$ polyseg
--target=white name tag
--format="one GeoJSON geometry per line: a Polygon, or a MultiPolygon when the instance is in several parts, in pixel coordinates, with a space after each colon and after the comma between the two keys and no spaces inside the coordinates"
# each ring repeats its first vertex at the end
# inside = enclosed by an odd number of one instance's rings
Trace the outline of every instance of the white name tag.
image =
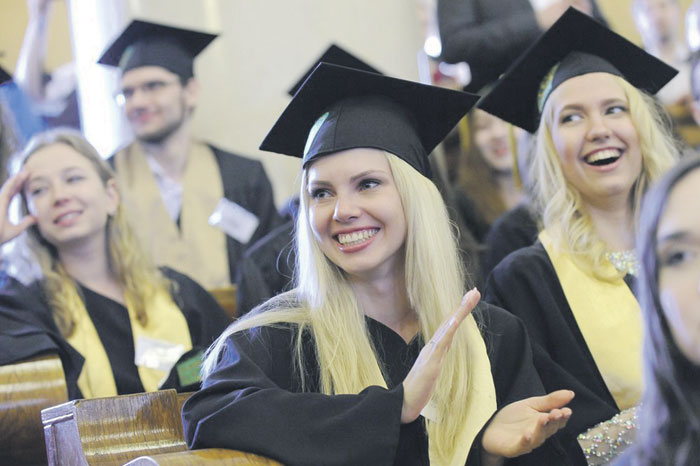
{"type": "Polygon", "coordinates": [[[168,373],[179,359],[181,355],[185,353],[185,347],[180,344],[175,344],[167,341],[141,336],[136,340],[135,353],[135,364],[139,366],[163,371],[168,373]]]}
{"type": "Polygon", "coordinates": [[[230,236],[243,244],[248,243],[260,223],[258,217],[236,203],[225,198],[222,198],[208,220],[210,225],[217,227],[230,236]]]}

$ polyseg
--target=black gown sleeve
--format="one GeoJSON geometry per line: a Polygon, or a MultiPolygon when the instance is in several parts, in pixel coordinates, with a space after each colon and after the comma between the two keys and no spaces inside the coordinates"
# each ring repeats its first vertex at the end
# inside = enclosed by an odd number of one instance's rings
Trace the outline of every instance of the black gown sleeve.
{"type": "Polygon", "coordinates": [[[491,272],[508,254],[519,249],[530,246],[537,240],[538,226],[527,206],[519,205],[505,213],[495,220],[485,237],[485,249],[482,254],[481,264],[483,277],[488,277],[491,272]]]}
{"type": "Polygon", "coordinates": [[[570,308],[553,267],[542,245],[538,243],[532,246],[518,250],[507,257],[494,269],[487,282],[484,300],[507,310],[521,318],[525,325],[532,342],[535,366],[548,392],[560,389],[574,390],[576,396],[570,405],[573,414],[563,432],[571,439],[592,426],[615,415],[619,411],[591,355],[570,308]]]}
{"type": "Polygon", "coordinates": [[[26,286],[14,279],[3,275],[0,290],[0,365],[10,364],[45,354],[57,354],[61,360],[65,377],[69,399],[83,398],[76,383],[84,362],[83,356],[70,346],[61,334],[54,321],[50,307],[44,301],[40,285],[36,283],[26,286]]]}
{"type": "Polygon", "coordinates": [[[369,387],[356,395],[339,395],[331,396],[309,392],[302,392],[293,360],[293,331],[289,328],[275,328],[265,327],[233,335],[227,340],[224,352],[215,370],[204,382],[202,390],[194,394],[183,406],[183,416],[185,436],[189,448],[231,448],[264,455],[289,466],[321,464],[328,465],[392,465],[399,439],[401,410],[403,399],[402,384],[391,390],[378,387],[369,387]]]}
{"type": "Polygon", "coordinates": [[[473,77],[469,87],[476,92],[482,86],[494,80],[507,69],[511,62],[537,38],[541,31],[528,0],[438,0],[437,13],[442,49],[441,59],[449,63],[468,62],[473,77]]]}
{"type": "MultiPolygon", "coordinates": [[[[530,397],[544,395],[546,391],[534,365],[531,343],[523,322],[518,318],[498,307],[482,303],[474,316],[481,325],[481,331],[487,347],[497,398],[498,410],[511,403],[530,397]]],[[[570,465],[574,464],[585,466],[585,459],[577,444],[566,443],[559,436],[555,436],[529,454],[506,460],[505,465],[509,466],[570,465]]],[[[485,426],[473,448],[470,457],[476,454],[477,445],[481,445],[481,440],[485,426]]],[[[481,464],[476,459],[472,464],[481,464]]]]}

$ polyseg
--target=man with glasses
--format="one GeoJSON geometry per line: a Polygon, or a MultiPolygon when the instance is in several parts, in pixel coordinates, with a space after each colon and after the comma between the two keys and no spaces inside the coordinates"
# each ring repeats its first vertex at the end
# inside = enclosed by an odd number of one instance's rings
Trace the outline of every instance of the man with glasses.
{"type": "Polygon", "coordinates": [[[229,153],[197,140],[192,133],[192,115],[198,100],[198,85],[193,73],[193,59],[217,36],[210,34],[135,20],[126,28],[101,57],[100,63],[119,67],[121,71],[121,91],[116,95],[135,134],[135,141],[112,157],[111,161],[115,169],[130,219],[140,238],[153,254],[158,265],[166,265],[186,272],[207,288],[226,286],[234,281],[237,264],[247,245],[261,237],[280,222],[273,201],[272,188],[260,162],[229,153]]]}

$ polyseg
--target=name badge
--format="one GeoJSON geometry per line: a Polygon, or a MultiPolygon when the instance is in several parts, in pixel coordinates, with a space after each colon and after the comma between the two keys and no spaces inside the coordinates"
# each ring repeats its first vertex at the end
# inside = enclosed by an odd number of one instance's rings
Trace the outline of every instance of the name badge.
{"type": "Polygon", "coordinates": [[[175,344],[167,341],[150,338],[148,337],[138,336],[135,347],[135,364],[139,366],[162,371],[168,373],[185,352],[185,347],[180,344],[175,344]]]}
{"type": "Polygon", "coordinates": [[[260,222],[257,216],[236,203],[225,198],[221,198],[214,211],[209,217],[208,222],[211,226],[217,227],[229,236],[244,244],[249,242],[260,222]]]}

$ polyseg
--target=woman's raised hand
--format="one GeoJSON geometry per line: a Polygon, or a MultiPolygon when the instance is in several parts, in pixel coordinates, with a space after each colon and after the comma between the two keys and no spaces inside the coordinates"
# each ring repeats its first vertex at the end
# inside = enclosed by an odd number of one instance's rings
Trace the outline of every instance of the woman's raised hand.
{"type": "Polygon", "coordinates": [[[445,356],[451,345],[455,333],[460,325],[476,306],[480,298],[480,293],[475,288],[466,293],[458,309],[444,321],[429,342],[424,346],[403,383],[404,397],[401,418],[401,423],[409,423],[415,420],[429,401],[442,367],[445,356]]]}
{"type": "Polygon", "coordinates": [[[8,213],[10,202],[15,195],[20,192],[29,175],[28,171],[22,171],[11,177],[4,183],[0,189],[0,225],[0,245],[6,243],[18,235],[36,222],[35,217],[28,215],[22,218],[19,223],[13,224],[9,219],[8,213]]]}
{"type": "Polygon", "coordinates": [[[482,448],[490,457],[515,457],[528,453],[542,444],[548,438],[566,425],[572,413],[570,408],[564,407],[574,398],[574,392],[567,390],[558,390],[547,395],[529,398],[507,405],[498,411],[485,430],[482,441],[482,448]]]}

